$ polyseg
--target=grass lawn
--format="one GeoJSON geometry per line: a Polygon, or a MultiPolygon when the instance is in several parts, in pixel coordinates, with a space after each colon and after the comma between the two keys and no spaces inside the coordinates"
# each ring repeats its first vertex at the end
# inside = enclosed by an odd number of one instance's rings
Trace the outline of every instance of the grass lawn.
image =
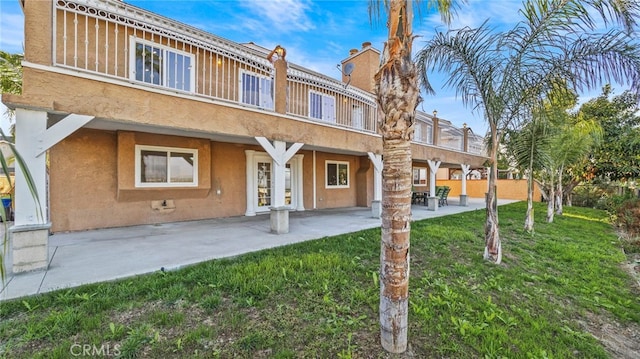
{"type": "MultiPolygon", "coordinates": [[[[620,267],[626,257],[605,212],[570,207],[551,224],[544,223],[545,205],[536,206],[535,235],[522,231],[526,203],[517,203],[499,207],[501,235],[504,252],[503,265],[496,266],[482,260],[484,210],[413,222],[412,227],[409,350],[405,355],[387,356],[379,344],[378,312],[379,228],[254,253],[230,259],[210,261],[178,271],[157,273],[113,282],[96,284],[0,303],[0,358],[66,358],[87,355],[132,358],[382,358],[389,357],[444,358],[596,358],[625,357],[624,353],[602,343],[614,342],[620,333],[640,334],[640,295],[632,277],[620,267]]],[[[626,344],[638,350],[638,343],[630,339],[626,344]]]]}

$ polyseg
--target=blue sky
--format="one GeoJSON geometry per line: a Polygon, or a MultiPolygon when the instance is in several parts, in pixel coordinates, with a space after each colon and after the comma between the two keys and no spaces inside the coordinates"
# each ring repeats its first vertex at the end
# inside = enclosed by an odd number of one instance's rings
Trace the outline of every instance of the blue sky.
{"type": "MultiPolygon", "coordinates": [[[[369,0],[238,0],[124,0],[130,4],[163,15],[227,39],[242,43],[251,41],[266,48],[273,48],[278,43],[287,49],[287,60],[319,72],[340,79],[340,72],[335,66],[349,54],[351,48],[360,48],[362,43],[368,41],[377,49],[382,50],[386,35],[386,24],[383,18],[371,21],[368,12],[369,0]]],[[[430,78],[437,95],[425,95],[419,109],[428,113],[438,109],[438,116],[447,119],[460,128],[466,121],[476,134],[484,134],[487,127],[481,116],[464,107],[462,103],[453,90],[442,88],[444,77],[434,73],[430,78]]],[[[518,9],[521,5],[520,0],[470,0],[459,11],[452,27],[457,28],[465,26],[477,27],[487,18],[495,28],[512,27],[519,18],[518,9]]],[[[0,0],[0,50],[14,53],[22,52],[23,36],[23,17],[18,0],[0,0]]],[[[416,10],[414,34],[420,36],[414,40],[414,49],[419,49],[426,40],[431,38],[436,29],[444,29],[439,16],[423,9],[419,14],[416,10]]],[[[601,91],[596,91],[592,93],[596,95],[601,91]]]]}

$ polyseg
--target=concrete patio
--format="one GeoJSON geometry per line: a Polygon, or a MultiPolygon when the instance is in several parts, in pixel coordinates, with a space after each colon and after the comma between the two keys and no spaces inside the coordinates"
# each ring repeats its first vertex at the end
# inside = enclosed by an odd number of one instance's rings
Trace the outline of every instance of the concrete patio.
{"type": "MultiPolygon", "coordinates": [[[[68,233],[56,233],[49,237],[49,266],[47,270],[17,274],[10,273],[12,263],[10,246],[5,261],[8,275],[0,293],[0,300],[7,300],[92,283],[118,279],[161,270],[171,270],[218,258],[231,257],[254,251],[372,228],[380,226],[380,219],[372,217],[370,208],[359,207],[329,210],[312,210],[290,213],[290,232],[285,234],[274,234],[270,232],[270,215],[260,215],[253,217],[239,217],[127,227],[68,233]]],[[[484,199],[470,197],[468,206],[459,206],[458,198],[449,198],[449,205],[432,212],[424,205],[412,205],[413,221],[468,211],[485,210],[484,199]]],[[[500,200],[498,205],[514,202],[510,200],[500,200]]]]}

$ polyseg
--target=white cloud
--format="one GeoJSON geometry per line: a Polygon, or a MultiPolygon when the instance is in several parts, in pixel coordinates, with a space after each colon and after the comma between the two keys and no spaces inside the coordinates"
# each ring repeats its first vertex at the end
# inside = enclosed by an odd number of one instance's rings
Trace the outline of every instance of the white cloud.
{"type": "Polygon", "coordinates": [[[267,31],[275,29],[285,32],[301,31],[305,32],[315,29],[315,25],[306,13],[311,7],[309,1],[289,0],[274,0],[270,1],[244,1],[239,4],[254,15],[258,19],[252,22],[259,25],[263,28],[255,30],[267,31]],[[265,17],[268,21],[264,21],[265,17]]]}

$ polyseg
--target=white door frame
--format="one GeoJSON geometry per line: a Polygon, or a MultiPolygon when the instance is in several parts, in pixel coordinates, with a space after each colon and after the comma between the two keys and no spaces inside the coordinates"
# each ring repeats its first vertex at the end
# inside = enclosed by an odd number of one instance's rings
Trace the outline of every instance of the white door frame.
{"type": "MultiPolygon", "coordinates": [[[[274,166],[273,160],[267,152],[261,152],[253,150],[245,150],[246,158],[246,195],[247,199],[245,216],[254,216],[259,213],[265,213],[270,211],[270,206],[259,207],[257,203],[258,180],[257,175],[257,164],[260,162],[267,162],[272,164],[272,170],[274,166]]],[[[300,154],[295,154],[288,163],[291,169],[291,204],[288,206],[289,210],[300,211],[304,211],[303,196],[303,169],[302,162],[304,155],[300,154]]]]}

